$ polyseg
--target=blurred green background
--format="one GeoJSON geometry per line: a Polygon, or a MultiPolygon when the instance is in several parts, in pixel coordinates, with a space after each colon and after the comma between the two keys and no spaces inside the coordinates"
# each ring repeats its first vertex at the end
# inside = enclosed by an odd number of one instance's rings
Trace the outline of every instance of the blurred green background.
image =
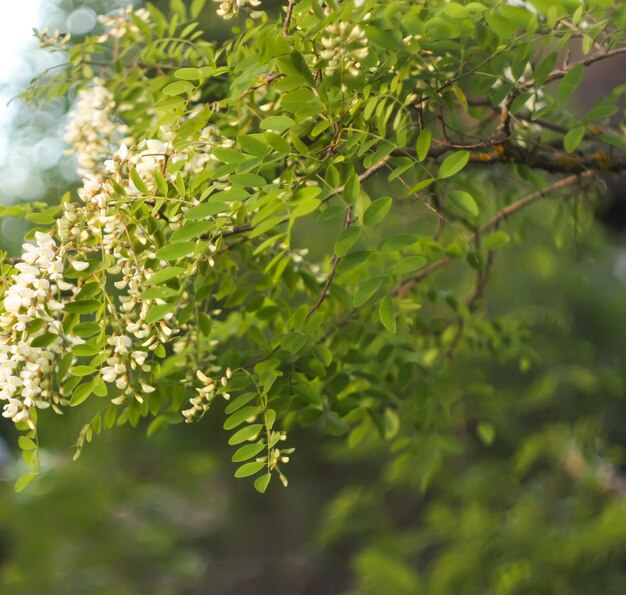
{"type": "MultiPolygon", "coordinates": [[[[103,434],[73,463],[71,446],[86,419],[70,410],[64,417],[42,416],[42,477],[18,495],[11,484],[20,471],[13,449],[16,437],[9,421],[0,425],[0,595],[174,595],[469,594],[622,594],[626,592],[626,488],[619,465],[625,465],[626,255],[623,239],[599,223],[579,231],[570,227],[554,237],[554,205],[541,205],[523,215],[518,240],[496,264],[487,297],[494,316],[513,313],[533,330],[528,342],[529,368],[487,356],[483,350],[458,358],[445,373],[454,380],[454,393],[442,394],[442,407],[464,408],[464,419],[488,422],[460,424],[453,441],[444,435],[426,435],[411,453],[392,458],[384,445],[373,438],[348,449],[343,438],[322,437],[312,428],[290,433],[298,454],[289,465],[289,489],[274,483],[263,497],[248,482],[235,480],[218,407],[199,424],[164,427],[148,439],[144,428],[116,428],[103,434]]],[[[22,200],[58,200],[64,191],[78,184],[71,161],[61,156],[63,115],[69,104],[58,101],[35,111],[15,103],[12,127],[2,131],[6,148],[1,171],[0,203],[22,200]]],[[[108,11],[113,2],[65,0],[43,3],[36,26],[80,31],[94,14],[108,11]]],[[[26,225],[20,220],[7,218],[0,222],[0,247],[16,254],[26,225]]],[[[52,65],[35,49],[22,53],[21,78],[52,65]]],[[[226,31],[209,10],[203,26],[215,37],[226,31]]],[[[372,180],[370,189],[383,193],[384,180],[372,180]]],[[[454,279],[441,275],[441,288],[453,287],[454,279]]],[[[23,82],[16,76],[7,92],[23,82]]]]}

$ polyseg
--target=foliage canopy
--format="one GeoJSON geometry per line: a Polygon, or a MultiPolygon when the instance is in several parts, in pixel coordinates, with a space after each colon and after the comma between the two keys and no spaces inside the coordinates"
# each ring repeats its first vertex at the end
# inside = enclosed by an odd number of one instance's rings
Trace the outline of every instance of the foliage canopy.
{"type": "Polygon", "coordinates": [[[601,174],[626,168],[624,128],[618,105],[625,89],[618,87],[586,114],[577,114],[569,101],[590,65],[625,53],[626,6],[605,0],[516,3],[300,0],[267,15],[258,0],[221,1],[218,16],[233,23],[235,36],[220,44],[206,40],[195,19],[216,6],[172,0],[168,15],[151,5],[101,18],[101,33],[78,41],[39,32],[41,44],[67,54],[67,64],[36,79],[24,96],[36,102],[64,95],[76,99],[66,134],[84,185],[52,206],[5,207],[5,216],[23,212],[34,225],[21,258],[5,258],[1,285],[3,314],[0,319],[0,391],[5,413],[23,433],[18,441],[30,470],[15,485],[22,490],[38,471],[37,417],[73,407],[90,412],[75,453],[104,429],[149,418],[148,435],[165,425],[201,419],[216,399],[227,399],[223,417],[237,477],[253,476],[256,489],[263,493],[275,474],[286,484],[284,467],[292,453],[288,437],[304,426],[316,426],[320,435],[343,436],[351,448],[375,439],[387,443],[394,467],[409,472],[424,490],[438,471],[446,454],[460,449],[459,427],[469,427],[486,446],[496,438],[493,419],[474,416],[475,402],[494,389],[486,382],[467,384],[465,376],[451,374],[454,359],[485,352],[501,363],[515,361],[525,373],[539,360],[523,318],[485,300],[487,282],[499,259],[506,262],[509,245],[527,246],[536,241],[533,225],[550,221],[556,245],[565,245],[585,223],[601,174]],[[533,209],[537,219],[522,218],[533,209]]]}

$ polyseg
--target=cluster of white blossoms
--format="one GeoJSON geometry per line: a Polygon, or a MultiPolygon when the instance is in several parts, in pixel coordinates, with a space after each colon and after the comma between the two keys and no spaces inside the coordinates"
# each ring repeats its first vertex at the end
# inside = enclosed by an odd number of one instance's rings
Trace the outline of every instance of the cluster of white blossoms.
{"type": "MultiPolygon", "coordinates": [[[[197,396],[190,399],[191,407],[182,412],[186,422],[189,423],[200,420],[209,409],[217,393],[219,387],[223,388],[227,386],[228,381],[231,377],[231,371],[228,367],[218,383],[213,379],[205,375],[202,371],[198,370],[196,373],[197,378],[200,382],[201,386],[196,388],[197,396]]],[[[222,397],[227,400],[230,398],[230,394],[221,390],[222,397]]]]}
{"type": "MultiPolygon", "coordinates": [[[[59,248],[49,234],[36,232],[36,245],[24,244],[21,262],[15,265],[17,272],[11,279],[12,283],[5,293],[3,302],[5,313],[0,316],[0,400],[5,402],[3,406],[3,415],[17,423],[24,421],[34,428],[31,412],[32,407],[46,408],[52,403],[60,403],[60,398],[52,393],[52,372],[59,355],[63,352],[68,339],[64,337],[61,321],[64,306],[60,296],[62,291],[73,292],[75,288],[63,279],[63,260],[59,248]]],[[[70,345],[82,342],[77,338],[69,338],[70,345]]]]}
{"type": "MultiPolygon", "coordinates": [[[[128,136],[128,127],[118,118],[120,107],[103,79],[95,78],[79,94],[69,117],[65,137],[71,148],[66,152],[77,157],[77,172],[83,180],[76,200],[62,202],[62,213],[49,233],[37,232],[33,243],[26,243],[10,278],[4,280],[0,308],[0,401],[3,416],[18,424],[18,428],[36,430],[37,408],[50,408],[59,414],[67,404],[78,405],[93,392],[118,406],[132,399],[146,406],[125,409],[121,416],[154,412],[155,377],[169,364],[184,372],[183,384],[192,395],[182,415],[187,423],[201,419],[217,396],[228,400],[232,372],[215,365],[218,342],[193,316],[192,294],[197,288],[186,281],[216,264],[223,243],[218,231],[200,236],[202,253],[184,263],[179,258],[162,259],[168,252],[162,241],[185,224],[185,214],[207,197],[207,193],[181,191],[187,177],[197,184],[222,162],[214,154],[215,147],[230,148],[236,143],[211,123],[212,110],[201,107],[189,111],[176,124],[191,124],[196,133],[192,143],[182,145],[174,129],[161,125],[153,137],[138,141],[128,136]],[[153,278],[176,261],[182,266],[176,273],[179,283],[169,282],[173,277],[153,278]],[[170,197],[169,184],[182,195],[180,199],[170,197]]],[[[98,19],[106,29],[99,42],[140,33],[139,19],[148,23],[149,12],[128,8],[98,19]]],[[[287,462],[289,452],[275,447],[286,435],[271,431],[268,425],[268,466],[286,482],[277,465],[287,462]]],[[[259,0],[222,0],[218,13],[226,19],[237,15],[242,8],[252,9],[260,4],[259,0]]],[[[227,174],[211,181],[209,192],[231,189],[227,174]]],[[[78,437],[78,453],[84,441],[91,441],[92,424],[86,424],[78,437]]],[[[294,265],[305,267],[304,252],[292,251],[294,265]]],[[[42,43],[65,44],[58,34],[49,39],[45,32],[41,34],[42,43]]],[[[222,313],[217,308],[201,314],[203,322],[222,313]]],[[[236,121],[226,124],[228,130],[236,130],[236,121]]],[[[231,216],[240,208],[234,200],[231,216]]]]}
{"type": "MultiPolygon", "coordinates": [[[[145,262],[156,256],[150,247],[150,236],[141,226],[135,225],[131,236],[127,224],[132,219],[128,211],[130,202],[114,190],[113,181],[130,197],[140,193],[128,175],[128,166],[134,166],[142,179],[151,180],[155,168],[160,169],[162,161],[167,158],[167,147],[159,141],[146,141],[135,151],[130,151],[124,144],[105,164],[101,176],[87,176],[78,194],[84,203],[82,207],[66,202],[64,216],[58,222],[59,234],[66,243],[71,243],[77,253],[93,251],[96,241],[100,253],[110,257],[113,264],[107,268],[107,274],[117,277],[114,285],[119,293],[111,298],[107,306],[109,317],[108,324],[114,331],[108,342],[110,353],[102,370],[102,377],[105,382],[114,384],[123,393],[112,402],[120,403],[131,396],[141,402],[143,394],[153,392],[154,388],[142,381],[135,387],[130,381],[131,370],[149,373],[151,367],[146,362],[151,351],[168,342],[177,331],[174,313],[169,313],[153,324],[146,321],[150,308],[166,303],[160,299],[146,299],[142,296],[154,271],[145,262]],[[135,252],[134,243],[141,245],[143,250],[140,258],[135,252]]],[[[72,262],[74,268],[86,263],[86,259],[72,262]]],[[[167,262],[161,261],[158,266],[166,266],[167,262]]]]}
{"type": "Polygon", "coordinates": [[[101,79],[96,78],[90,86],[84,88],[79,92],[76,104],[71,112],[64,140],[72,146],[65,154],[76,155],[78,166],[77,173],[83,177],[93,175],[109,154],[117,139],[127,133],[127,127],[114,119],[115,102],[112,94],[105,86],[101,79]]]}
{"type": "Polygon", "coordinates": [[[134,17],[146,23],[149,23],[150,13],[144,8],[134,10],[131,3],[125,8],[121,8],[113,13],[108,15],[102,15],[98,17],[98,21],[104,26],[105,32],[99,37],[98,41],[104,43],[111,37],[118,39],[130,34],[139,34],[139,28],[132,18],[134,17]]]}
{"type": "Polygon", "coordinates": [[[337,71],[357,77],[361,69],[361,61],[368,56],[367,39],[362,29],[357,25],[344,21],[328,25],[320,42],[324,48],[319,55],[327,62],[324,69],[326,75],[331,76],[337,71]]]}
{"type": "MultiPolygon", "coordinates": [[[[164,299],[143,297],[155,270],[169,265],[157,259],[152,237],[132,216],[133,199],[144,193],[130,171],[135,172],[149,191],[156,190],[154,174],[157,170],[171,183],[176,177],[167,172],[167,165],[177,163],[176,169],[185,175],[202,171],[212,159],[213,146],[232,146],[232,141],[222,138],[217,128],[209,125],[201,131],[199,143],[187,150],[173,150],[173,133],[161,128],[162,139],[147,139],[129,148],[124,143],[114,152],[114,142],[128,129],[115,120],[115,101],[100,79],[95,79],[93,85],[81,91],[77,105],[70,117],[66,140],[73,144],[71,152],[78,155],[79,172],[83,177],[83,186],[77,191],[81,202],[65,202],[63,214],[57,221],[55,233],[59,247],[48,233],[37,236],[38,246],[25,245],[23,262],[17,265],[18,272],[6,293],[2,320],[3,354],[7,370],[27,370],[23,379],[8,373],[0,377],[0,398],[7,400],[6,415],[18,421],[28,418],[28,409],[33,405],[63,404],[66,395],[62,378],[55,378],[55,363],[75,344],[84,340],[63,331],[62,322],[64,303],[73,300],[79,289],[63,281],[64,266],[79,272],[87,271],[94,262],[102,262],[97,291],[104,290],[106,278],[111,279],[117,291],[107,295],[105,313],[98,323],[107,330],[108,337],[99,354],[103,359],[100,372],[102,380],[116,388],[111,402],[119,404],[131,397],[143,403],[143,396],[157,390],[149,384],[151,353],[177,337],[181,330],[174,311],[148,323],[148,314],[154,307],[165,305],[164,299]],[[34,321],[39,325],[32,339],[48,333],[51,339],[44,348],[37,348],[24,341],[29,323],[34,321]],[[50,390],[54,380],[56,397],[50,390]]],[[[199,417],[218,390],[227,399],[224,388],[230,375],[229,369],[217,385],[199,372],[197,377],[204,383],[191,402],[193,413],[185,412],[186,420],[199,417]]],[[[182,292],[176,311],[188,305],[189,295],[182,292]]],[[[206,257],[210,265],[214,264],[211,254],[217,249],[211,244],[206,257]]],[[[168,222],[173,230],[177,222],[168,222]]]]}
{"type": "Polygon", "coordinates": [[[63,34],[56,30],[52,33],[49,33],[48,28],[41,29],[43,30],[33,29],[35,37],[39,40],[40,47],[44,48],[49,47],[54,47],[58,49],[65,49],[69,43],[71,36],[69,33],[63,34]]]}
{"type": "MultiPolygon", "coordinates": [[[[225,19],[231,19],[239,14],[240,9],[247,7],[255,8],[261,4],[260,0],[213,0],[220,3],[220,6],[217,11],[217,14],[225,19]]],[[[256,16],[253,12],[251,16],[256,16]]]]}

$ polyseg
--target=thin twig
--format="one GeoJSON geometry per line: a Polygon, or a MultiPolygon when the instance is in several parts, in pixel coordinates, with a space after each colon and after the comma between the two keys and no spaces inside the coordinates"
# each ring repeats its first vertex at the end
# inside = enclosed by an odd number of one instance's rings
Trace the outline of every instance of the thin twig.
{"type": "Polygon", "coordinates": [[[496,228],[500,222],[519,210],[551,193],[566,187],[585,177],[589,177],[594,174],[590,170],[579,174],[571,175],[552,184],[541,190],[536,191],[521,199],[513,203],[500,211],[486,224],[481,227],[478,233],[482,233],[496,228]]]}
{"type": "MultiPolygon", "coordinates": [[[[626,54],[626,45],[613,50],[589,56],[582,60],[569,64],[566,68],[562,68],[554,70],[546,77],[542,84],[543,85],[562,78],[570,71],[574,68],[580,65],[584,66],[588,66],[596,62],[608,59],[621,54],[626,54]]],[[[520,84],[520,87],[524,89],[533,87],[535,84],[535,79],[531,79],[520,84]]]]}
{"type": "Polygon", "coordinates": [[[292,17],[293,10],[297,0],[289,0],[287,8],[285,20],[283,26],[283,34],[288,36],[292,17]]]}
{"type": "MultiPolygon", "coordinates": [[[[330,287],[334,279],[338,265],[341,259],[334,253],[331,259],[331,270],[324,284],[321,292],[316,302],[310,309],[307,315],[307,319],[316,311],[318,310],[328,295],[330,287]]],[[[352,220],[351,209],[349,205],[346,209],[342,231],[348,228],[352,220]]]]}
{"type": "MultiPolygon", "coordinates": [[[[543,189],[532,193],[508,206],[500,211],[486,224],[481,227],[476,233],[477,236],[487,231],[493,230],[503,221],[516,212],[520,210],[553,192],[560,190],[576,182],[583,177],[589,177],[593,175],[593,172],[588,171],[580,174],[569,176],[551,184],[543,189]]],[[[446,266],[452,262],[452,258],[444,257],[434,262],[422,269],[415,275],[404,281],[394,288],[391,295],[401,298],[405,298],[416,285],[432,273],[446,266]]]]}

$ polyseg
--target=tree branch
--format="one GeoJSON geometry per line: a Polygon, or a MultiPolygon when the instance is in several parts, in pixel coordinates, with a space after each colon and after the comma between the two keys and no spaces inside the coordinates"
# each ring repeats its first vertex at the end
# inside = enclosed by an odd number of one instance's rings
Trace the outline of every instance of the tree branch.
{"type": "MultiPolygon", "coordinates": [[[[500,135],[477,143],[455,143],[443,141],[435,145],[430,149],[428,157],[432,159],[438,159],[451,150],[462,150],[475,151],[482,148],[494,148],[490,151],[474,152],[470,153],[470,162],[477,165],[491,165],[499,163],[506,163],[523,164],[535,169],[539,169],[552,173],[574,174],[589,171],[619,172],[626,171],[626,158],[615,158],[608,153],[599,151],[587,154],[570,154],[563,151],[543,151],[532,152],[518,146],[505,145],[506,138],[500,135]]],[[[414,155],[415,149],[409,147],[392,152],[391,156],[414,155]]]]}
{"type": "MultiPolygon", "coordinates": [[[[593,172],[588,171],[575,175],[571,175],[552,184],[541,190],[532,193],[508,206],[497,213],[489,222],[484,225],[475,233],[475,237],[487,231],[491,231],[495,228],[503,221],[513,214],[545,196],[575,183],[582,177],[589,177],[593,175],[593,172]]],[[[415,275],[404,281],[394,288],[391,295],[395,297],[405,298],[417,284],[434,272],[450,264],[453,260],[449,257],[444,257],[434,262],[422,269],[415,275]]]]}
{"type": "MultiPolygon", "coordinates": [[[[619,55],[626,54],[626,45],[606,52],[591,55],[582,60],[568,65],[567,67],[554,70],[546,77],[542,85],[562,78],[570,71],[574,68],[580,65],[584,66],[588,66],[596,62],[606,60],[619,55]]],[[[520,84],[520,89],[525,89],[533,87],[535,84],[535,79],[531,79],[520,84]]]]}
{"type": "Polygon", "coordinates": [[[478,233],[482,233],[493,230],[498,226],[500,222],[507,218],[514,213],[545,196],[568,186],[576,182],[581,178],[593,175],[593,172],[587,171],[580,174],[568,176],[550,185],[543,189],[530,194],[523,198],[513,203],[500,211],[486,224],[481,227],[478,233]]]}
{"type": "Polygon", "coordinates": [[[294,7],[298,0],[289,0],[287,8],[285,20],[283,24],[283,34],[288,36],[291,22],[292,18],[292,15],[294,7]]]}

